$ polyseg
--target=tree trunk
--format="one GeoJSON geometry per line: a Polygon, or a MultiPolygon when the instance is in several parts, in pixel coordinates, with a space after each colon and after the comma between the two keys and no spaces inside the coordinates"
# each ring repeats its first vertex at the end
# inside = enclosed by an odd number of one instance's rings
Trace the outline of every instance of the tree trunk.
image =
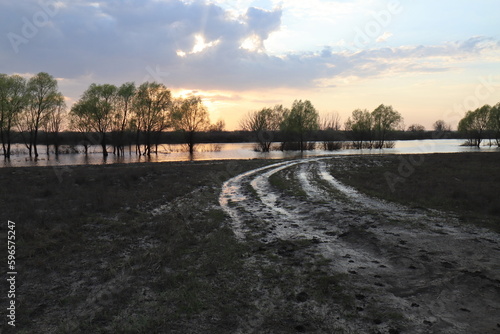
{"type": "Polygon", "coordinates": [[[189,152],[191,156],[194,152],[194,132],[192,131],[190,131],[188,135],[188,140],[189,152]]]}
{"type": "Polygon", "coordinates": [[[5,142],[4,133],[2,128],[0,128],[0,135],[2,143],[2,147],[4,156],[4,158],[7,158],[7,152],[5,142]]]}
{"type": "Polygon", "coordinates": [[[34,151],[35,157],[36,159],[39,156],[37,148],[37,141],[38,133],[38,129],[35,129],[33,140],[34,151]]]}
{"type": "Polygon", "coordinates": [[[106,134],[104,133],[100,133],[102,134],[101,143],[102,148],[103,152],[103,157],[107,157],[108,155],[107,149],[106,146],[106,134]]]}
{"type": "Polygon", "coordinates": [[[33,141],[33,133],[34,132],[30,131],[28,140],[28,144],[26,145],[28,149],[30,159],[32,157],[33,143],[32,145],[33,141]]]}
{"type": "Polygon", "coordinates": [[[54,146],[56,158],[59,154],[59,135],[56,131],[54,134],[54,146]]]}
{"type": "Polygon", "coordinates": [[[301,131],[300,136],[300,151],[303,152],[304,150],[304,141],[303,134],[301,131]]]}
{"type": "Polygon", "coordinates": [[[136,154],[138,154],[139,156],[143,153],[141,153],[140,142],[140,130],[137,130],[136,135],[136,154]]]}
{"type": "Polygon", "coordinates": [[[149,157],[151,154],[151,132],[147,130],[146,135],[145,151],[145,155],[147,155],[149,157]]]}

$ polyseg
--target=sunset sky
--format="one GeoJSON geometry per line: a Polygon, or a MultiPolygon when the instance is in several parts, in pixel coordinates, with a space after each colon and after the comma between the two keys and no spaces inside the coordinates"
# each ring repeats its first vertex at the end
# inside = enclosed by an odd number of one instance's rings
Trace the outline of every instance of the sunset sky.
{"type": "Polygon", "coordinates": [[[355,108],[372,110],[381,104],[391,105],[403,115],[406,126],[419,122],[429,129],[434,121],[442,118],[455,126],[468,109],[500,102],[500,2],[496,0],[421,0],[417,1],[347,0],[330,1],[322,0],[237,0],[192,1],[170,0],[106,0],[100,1],[0,0],[0,73],[30,75],[43,71],[56,77],[70,107],[91,83],[113,83],[155,81],[163,83],[177,95],[197,94],[203,97],[213,120],[224,119],[229,130],[238,128],[238,121],[249,111],[279,104],[290,106],[295,99],[311,100],[320,113],[338,112],[344,122],[355,108]]]}

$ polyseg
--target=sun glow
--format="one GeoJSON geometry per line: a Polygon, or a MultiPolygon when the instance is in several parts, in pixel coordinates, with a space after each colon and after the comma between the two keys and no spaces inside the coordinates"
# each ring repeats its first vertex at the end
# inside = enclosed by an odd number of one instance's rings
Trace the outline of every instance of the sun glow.
{"type": "Polygon", "coordinates": [[[254,34],[246,38],[242,43],[240,47],[241,49],[245,49],[252,52],[262,52],[263,50],[263,45],[262,41],[259,36],[258,36],[254,34]]]}
{"type": "Polygon", "coordinates": [[[207,43],[206,42],[204,36],[200,35],[196,35],[195,38],[195,44],[190,54],[193,54],[201,52],[208,48],[212,47],[218,44],[219,42],[219,40],[214,41],[207,43]]]}
{"type": "Polygon", "coordinates": [[[181,57],[182,58],[186,57],[188,55],[200,53],[207,49],[217,45],[218,43],[219,45],[220,40],[217,40],[206,43],[204,36],[200,34],[196,34],[198,35],[195,35],[195,42],[193,47],[190,52],[186,52],[182,50],[177,50],[176,52],[177,56],[181,57]]]}

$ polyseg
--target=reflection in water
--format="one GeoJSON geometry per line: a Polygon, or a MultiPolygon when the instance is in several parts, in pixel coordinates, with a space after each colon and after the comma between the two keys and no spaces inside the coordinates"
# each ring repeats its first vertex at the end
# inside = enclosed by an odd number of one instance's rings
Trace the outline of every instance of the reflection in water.
{"type": "Polygon", "coordinates": [[[37,166],[51,166],[74,165],[154,162],[182,161],[224,160],[235,159],[280,159],[303,158],[318,156],[335,155],[380,154],[413,154],[471,152],[477,151],[486,152],[498,152],[499,148],[486,146],[479,148],[461,146],[464,140],[456,140],[442,139],[440,140],[425,140],[397,141],[394,148],[378,150],[378,149],[328,151],[322,150],[308,151],[303,153],[295,151],[274,151],[263,153],[254,151],[254,143],[201,144],[196,147],[196,151],[191,155],[185,150],[183,145],[162,145],[158,150],[158,154],[154,154],[149,157],[137,155],[126,149],[124,157],[111,154],[104,158],[97,146],[89,148],[89,154],[77,153],[59,154],[59,157],[53,154],[47,155],[41,154],[37,159],[29,157],[19,149],[17,154],[13,155],[10,160],[0,160],[0,167],[37,166]]]}

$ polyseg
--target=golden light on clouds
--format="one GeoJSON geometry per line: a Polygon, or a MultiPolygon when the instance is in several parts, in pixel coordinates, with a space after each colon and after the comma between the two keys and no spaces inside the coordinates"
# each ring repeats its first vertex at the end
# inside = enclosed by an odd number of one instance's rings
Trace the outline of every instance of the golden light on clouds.
{"type": "MultiPolygon", "coordinates": [[[[46,72],[57,77],[62,93],[69,98],[68,103],[77,100],[91,83],[120,85],[125,82],[156,81],[177,89],[183,95],[195,94],[201,96],[213,116],[219,112],[229,129],[237,128],[239,119],[250,111],[279,104],[290,107],[295,99],[310,100],[320,112],[339,111],[344,117],[357,108],[374,108],[381,103],[392,105],[411,123],[421,123],[428,128],[444,111],[473,98],[478,85],[492,74],[498,73],[500,54],[500,41],[496,24],[500,2],[481,0],[481,7],[475,2],[437,1],[327,0],[279,0],[259,1],[249,0],[171,1],[157,0],[127,1],[93,0],[87,2],[23,0],[11,2],[0,11],[0,24],[8,36],[0,41],[0,73],[31,73],[46,72]]],[[[500,99],[500,79],[487,88],[488,97],[478,99],[481,104],[496,104],[500,99]]]]}
{"type": "Polygon", "coordinates": [[[192,49],[188,52],[181,50],[177,50],[176,52],[177,56],[182,57],[182,58],[187,56],[187,55],[200,53],[207,49],[217,45],[218,43],[219,45],[220,40],[218,40],[212,41],[207,43],[204,36],[202,34],[198,34],[194,36],[195,39],[194,44],[192,49]]]}
{"type": "Polygon", "coordinates": [[[259,36],[258,36],[254,34],[245,39],[242,43],[241,46],[242,49],[245,49],[252,52],[262,52],[263,50],[263,45],[261,40],[259,36]]]}

